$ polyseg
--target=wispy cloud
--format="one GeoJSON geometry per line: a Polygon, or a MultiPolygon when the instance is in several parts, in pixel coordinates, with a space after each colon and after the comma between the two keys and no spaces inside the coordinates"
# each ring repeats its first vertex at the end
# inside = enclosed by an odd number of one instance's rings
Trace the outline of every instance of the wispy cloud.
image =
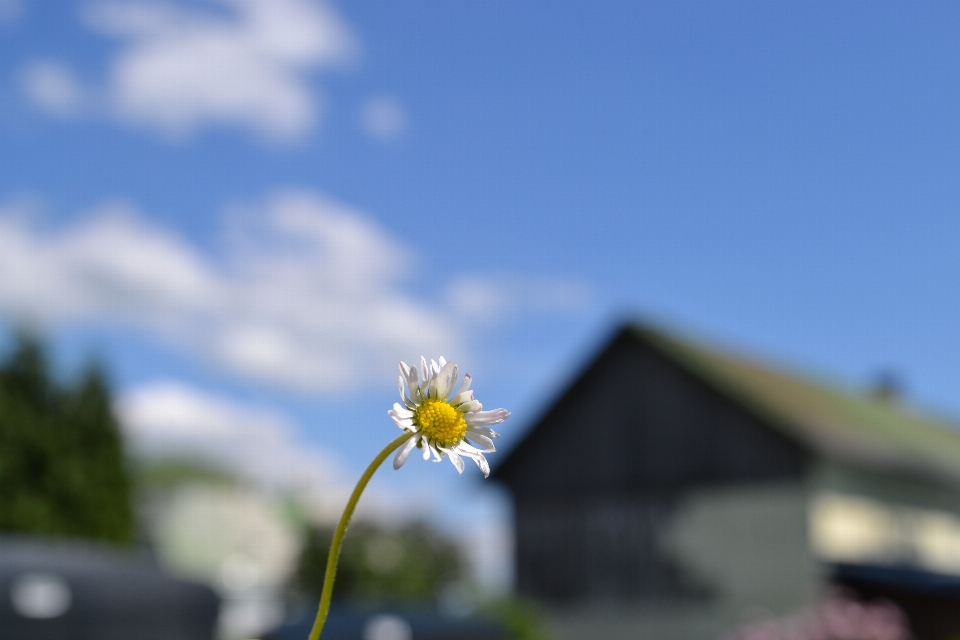
{"type": "Polygon", "coordinates": [[[505,273],[457,275],[447,290],[447,300],[450,307],[463,317],[469,317],[478,322],[502,321],[511,319],[523,314],[566,314],[582,312],[592,301],[592,290],[586,281],[579,279],[505,273]]]}
{"type": "Polygon", "coordinates": [[[220,254],[208,257],[179,235],[148,220],[129,205],[106,205],[76,226],[49,231],[16,209],[0,214],[0,274],[0,312],[8,316],[27,316],[54,323],[87,320],[136,326],[201,355],[232,372],[257,381],[305,391],[338,391],[362,386],[370,373],[392,369],[396,358],[419,352],[452,353],[460,342],[454,324],[441,308],[421,301],[404,291],[404,276],[415,261],[414,253],[361,213],[313,192],[280,192],[259,205],[232,212],[220,254]]]}
{"type": "Polygon", "coordinates": [[[271,485],[328,484],[338,475],[339,470],[333,460],[313,448],[305,447],[299,442],[295,425],[283,414],[255,406],[248,405],[210,394],[176,381],[160,381],[134,388],[121,395],[115,408],[134,449],[145,455],[188,455],[215,460],[251,480],[271,485]]]}
{"type": "Polygon", "coordinates": [[[104,204],[72,227],[47,229],[22,206],[0,207],[0,310],[0,316],[32,318],[50,324],[90,321],[137,328],[248,380],[304,392],[340,392],[359,389],[393,369],[397,360],[423,354],[463,354],[468,347],[463,335],[480,324],[532,313],[567,313],[579,311],[589,296],[584,284],[551,278],[510,275],[450,277],[450,294],[432,300],[421,298],[411,288],[420,260],[415,252],[362,212],[312,191],[286,190],[252,205],[230,207],[218,251],[206,253],[177,233],[148,219],[129,203],[104,204]]]}
{"type": "Polygon", "coordinates": [[[59,63],[50,61],[34,61],[24,66],[21,70],[20,76],[22,89],[26,95],[36,106],[50,114],[61,117],[72,117],[80,115],[89,105],[87,93],[79,80],[70,69],[59,63]]]}
{"type": "Polygon", "coordinates": [[[394,98],[388,96],[372,97],[364,103],[360,110],[360,123],[363,130],[372,137],[384,141],[396,140],[406,129],[407,122],[406,115],[400,103],[394,98]]]}
{"type": "MultiPolygon", "coordinates": [[[[130,389],[119,395],[114,407],[130,446],[137,455],[147,458],[170,457],[206,460],[232,473],[238,478],[268,490],[279,490],[294,497],[317,519],[331,522],[337,519],[352,490],[352,477],[348,477],[338,460],[316,446],[306,442],[297,424],[281,412],[214,394],[175,380],[159,380],[130,389]]],[[[368,492],[358,515],[382,521],[402,520],[429,512],[432,496],[424,495],[419,501],[401,500],[391,491],[379,487],[368,492]]]]}
{"type": "MultiPolygon", "coordinates": [[[[85,22],[94,32],[120,41],[120,47],[109,61],[104,88],[84,90],[97,98],[96,103],[104,115],[175,138],[186,137],[207,126],[246,128],[271,141],[288,142],[297,140],[314,127],[320,115],[322,102],[314,73],[348,63],[358,51],[357,41],[342,18],[330,3],[307,0],[215,0],[190,6],[158,0],[102,0],[89,5],[84,13],[85,22]]],[[[61,99],[66,93],[64,80],[71,77],[64,65],[56,66],[57,75],[36,76],[48,80],[46,87],[60,87],[61,91],[29,91],[35,102],[53,115],[65,115],[61,99]]]]}

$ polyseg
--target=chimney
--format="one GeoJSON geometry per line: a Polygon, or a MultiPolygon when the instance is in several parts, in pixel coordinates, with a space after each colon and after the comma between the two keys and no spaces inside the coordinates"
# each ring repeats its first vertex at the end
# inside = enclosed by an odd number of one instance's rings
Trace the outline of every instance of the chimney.
{"type": "Polygon", "coordinates": [[[901,378],[891,370],[885,369],[878,372],[874,379],[873,385],[871,391],[871,396],[883,402],[892,403],[898,400],[903,394],[903,386],[901,378]]]}

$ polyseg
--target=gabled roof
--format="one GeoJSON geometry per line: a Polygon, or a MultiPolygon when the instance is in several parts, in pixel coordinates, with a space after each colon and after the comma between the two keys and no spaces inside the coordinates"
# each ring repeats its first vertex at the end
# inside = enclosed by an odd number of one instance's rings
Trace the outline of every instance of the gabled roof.
{"type": "Polygon", "coordinates": [[[887,471],[900,471],[960,484],[960,424],[916,410],[894,399],[880,397],[875,393],[859,392],[758,361],[645,325],[633,325],[624,330],[653,346],[775,427],[780,429],[815,452],[887,471]]]}
{"type": "MultiPolygon", "coordinates": [[[[960,424],[916,410],[895,399],[882,397],[867,391],[857,391],[792,371],[644,324],[633,324],[622,328],[603,353],[635,340],[654,349],[751,413],[764,423],[819,457],[850,463],[863,468],[960,485],[960,424]]],[[[516,463],[510,460],[517,454],[523,458],[525,446],[522,441],[501,463],[493,474],[516,463]]]]}

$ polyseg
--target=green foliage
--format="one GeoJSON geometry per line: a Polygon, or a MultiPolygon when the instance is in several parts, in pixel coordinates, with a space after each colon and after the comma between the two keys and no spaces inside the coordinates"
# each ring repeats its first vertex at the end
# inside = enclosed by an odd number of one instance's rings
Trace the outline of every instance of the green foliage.
{"type": "Polygon", "coordinates": [[[171,489],[183,484],[198,484],[218,486],[235,486],[239,481],[229,472],[203,460],[178,457],[167,457],[140,463],[134,470],[135,482],[138,489],[143,491],[171,489]]]}
{"type": "Polygon", "coordinates": [[[550,636],[546,630],[542,614],[534,604],[528,601],[514,597],[509,597],[495,600],[486,604],[483,608],[483,613],[492,621],[500,626],[506,633],[506,637],[512,640],[549,640],[550,636]]]}
{"type": "Polygon", "coordinates": [[[134,523],[130,494],[130,481],[125,464],[119,427],[112,413],[110,393],[102,371],[92,365],[74,385],[60,385],[51,379],[45,352],[39,341],[26,335],[20,335],[13,351],[0,365],[0,531],[72,536],[126,543],[133,538],[134,523]]]}
{"type": "MultiPolygon", "coordinates": [[[[365,604],[402,601],[407,602],[436,603],[445,588],[463,576],[463,563],[456,545],[422,524],[415,524],[393,531],[362,523],[352,524],[345,537],[337,572],[334,599],[348,600],[365,604]]],[[[334,530],[310,529],[299,561],[294,587],[298,592],[317,598],[322,588],[328,553],[334,530]]]]}

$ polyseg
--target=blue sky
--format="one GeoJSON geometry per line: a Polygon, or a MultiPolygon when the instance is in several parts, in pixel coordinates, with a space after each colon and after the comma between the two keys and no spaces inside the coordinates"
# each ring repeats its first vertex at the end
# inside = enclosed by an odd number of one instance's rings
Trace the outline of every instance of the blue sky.
{"type": "MultiPolygon", "coordinates": [[[[507,448],[584,358],[624,318],[646,318],[854,385],[868,385],[881,368],[897,372],[914,402],[960,416],[959,257],[960,145],[960,7],[954,3],[844,2],[342,2],[223,0],[52,3],[0,0],[0,314],[8,326],[27,318],[43,325],[65,371],[93,352],[107,361],[138,447],[145,451],[182,445],[248,467],[251,447],[276,459],[256,472],[275,480],[298,468],[320,487],[349,481],[395,431],[384,412],[394,400],[395,361],[442,353],[474,374],[479,400],[515,411],[503,430],[507,448]]],[[[399,474],[384,469],[373,486],[384,501],[465,523],[502,521],[503,504],[479,490],[478,473],[411,461],[399,474]]]]}

